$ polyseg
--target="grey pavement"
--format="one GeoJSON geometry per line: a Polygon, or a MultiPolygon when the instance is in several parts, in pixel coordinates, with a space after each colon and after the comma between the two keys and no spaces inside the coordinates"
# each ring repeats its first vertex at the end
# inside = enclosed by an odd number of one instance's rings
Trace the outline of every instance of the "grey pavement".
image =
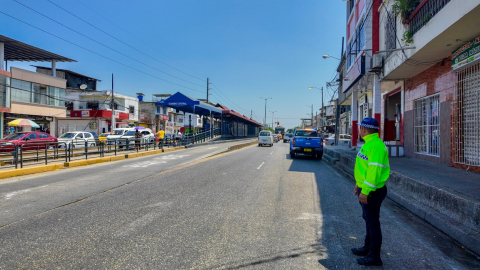
{"type": "MultiPolygon", "coordinates": [[[[4,225],[0,229],[0,269],[326,269],[364,269],[356,264],[356,257],[350,253],[350,248],[360,246],[365,231],[358,200],[353,194],[353,184],[321,161],[305,158],[290,159],[287,144],[278,143],[271,147],[251,147],[188,165],[186,156],[161,162],[162,155],[110,163],[22,178],[0,184],[2,210],[0,218],[4,225]],[[9,214],[5,209],[15,212],[9,214]]],[[[383,207],[380,218],[384,229],[383,266],[378,269],[464,269],[465,267],[442,252],[419,231],[431,231],[427,224],[412,224],[399,216],[400,208],[383,207]]],[[[202,150],[209,147],[200,147],[166,154],[188,154],[192,162],[212,153],[202,150]]]]}
{"type": "MultiPolygon", "coordinates": [[[[471,200],[480,201],[480,174],[452,167],[445,166],[445,165],[407,157],[390,157],[389,159],[392,170],[394,170],[404,175],[426,183],[446,189],[458,195],[471,200]]],[[[353,156],[356,156],[357,152],[342,146],[327,146],[324,148],[329,149],[353,156]]]]}

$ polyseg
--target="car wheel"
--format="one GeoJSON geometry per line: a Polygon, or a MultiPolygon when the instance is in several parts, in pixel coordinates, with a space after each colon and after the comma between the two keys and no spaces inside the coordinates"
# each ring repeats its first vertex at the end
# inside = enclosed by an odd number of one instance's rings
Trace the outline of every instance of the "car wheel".
{"type": "Polygon", "coordinates": [[[54,146],[52,145],[50,145],[46,148],[49,150],[50,150],[54,149],[54,146]]]}
{"type": "Polygon", "coordinates": [[[90,144],[90,147],[95,147],[96,145],[97,144],[94,143],[90,144]]]}
{"type": "Polygon", "coordinates": [[[261,144],[258,144],[258,147],[261,147],[261,144]]]}
{"type": "Polygon", "coordinates": [[[295,157],[295,153],[292,151],[290,151],[290,156],[293,160],[295,157]]]}

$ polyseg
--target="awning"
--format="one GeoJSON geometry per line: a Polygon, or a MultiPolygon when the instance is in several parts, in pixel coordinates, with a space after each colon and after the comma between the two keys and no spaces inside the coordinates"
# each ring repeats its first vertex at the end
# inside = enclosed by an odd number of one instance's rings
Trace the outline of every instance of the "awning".
{"type": "Polygon", "coordinates": [[[201,115],[222,115],[222,110],[205,102],[197,100],[193,98],[187,96],[179,92],[175,93],[175,94],[163,101],[159,101],[155,104],[158,106],[168,106],[187,113],[191,113],[201,115]]]}
{"type": "Polygon", "coordinates": [[[17,61],[40,62],[49,62],[53,61],[60,62],[76,62],[78,61],[62,56],[58,55],[42,49],[35,47],[13,39],[0,35],[0,43],[4,43],[4,59],[7,61],[17,61]]]}

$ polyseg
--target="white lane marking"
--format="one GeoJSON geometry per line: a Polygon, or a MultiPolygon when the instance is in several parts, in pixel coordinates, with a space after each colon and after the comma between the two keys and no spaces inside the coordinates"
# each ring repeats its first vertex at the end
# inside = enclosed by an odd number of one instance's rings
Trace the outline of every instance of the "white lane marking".
{"type": "Polygon", "coordinates": [[[270,154],[272,155],[273,154],[273,150],[270,154]]]}
{"type": "Polygon", "coordinates": [[[153,212],[148,214],[141,217],[127,225],[124,229],[120,230],[116,235],[117,237],[128,236],[133,233],[134,233],[139,229],[146,226],[150,223],[151,223],[158,217],[158,213],[157,212],[153,212]]]}
{"type": "Polygon", "coordinates": [[[121,166],[124,167],[129,167],[138,168],[136,167],[144,168],[148,167],[152,165],[163,164],[167,163],[168,162],[164,160],[174,160],[189,156],[190,155],[176,155],[173,154],[165,156],[155,158],[152,160],[139,162],[127,165],[121,166]]]}
{"type": "MultiPolygon", "coordinates": [[[[17,195],[19,195],[32,191],[32,189],[25,189],[26,190],[21,190],[9,193],[8,193],[3,197],[7,200],[8,200],[17,195]]],[[[48,186],[49,185],[43,185],[45,186],[41,186],[34,188],[33,189],[35,189],[44,188],[48,186]]]]}
{"type": "Polygon", "coordinates": [[[219,147],[209,147],[211,148],[206,148],[209,149],[214,149],[219,147]]]}
{"type": "Polygon", "coordinates": [[[122,166],[125,167],[131,167],[135,168],[139,167],[144,168],[152,165],[163,164],[168,162],[162,161],[145,161],[143,162],[139,162],[127,165],[122,166]]]}
{"type": "Polygon", "coordinates": [[[5,195],[5,199],[8,200],[12,198],[14,196],[23,194],[31,191],[31,189],[24,189],[26,190],[22,190],[9,193],[5,195]]]}
{"type": "Polygon", "coordinates": [[[257,169],[259,169],[263,166],[265,162],[261,162],[263,163],[259,165],[261,166],[257,167],[257,169]]]}

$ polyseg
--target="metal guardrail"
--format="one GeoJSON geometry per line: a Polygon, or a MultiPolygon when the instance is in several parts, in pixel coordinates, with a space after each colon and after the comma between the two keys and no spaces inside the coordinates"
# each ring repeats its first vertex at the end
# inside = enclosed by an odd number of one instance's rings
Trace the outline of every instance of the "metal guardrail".
{"type": "Polygon", "coordinates": [[[219,135],[221,130],[217,129],[210,133],[210,131],[173,138],[169,137],[165,137],[163,142],[140,140],[133,138],[119,138],[113,141],[101,141],[97,140],[93,143],[91,140],[82,142],[77,141],[63,142],[23,142],[20,144],[5,142],[0,142],[0,162],[4,165],[7,163],[11,163],[15,169],[24,167],[24,163],[33,161],[37,165],[41,160],[43,164],[48,164],[49,160],[55,160],[64,159],[65,162],[70,162],[73,157],[80,157],[84,156],[86,159],[93,157],[104,157],[106,153],[113,153],[116,157],[117,153],[135,151],[133,152],[146,151],[173,147],[184,146],[205,142],[219,135]]]}

